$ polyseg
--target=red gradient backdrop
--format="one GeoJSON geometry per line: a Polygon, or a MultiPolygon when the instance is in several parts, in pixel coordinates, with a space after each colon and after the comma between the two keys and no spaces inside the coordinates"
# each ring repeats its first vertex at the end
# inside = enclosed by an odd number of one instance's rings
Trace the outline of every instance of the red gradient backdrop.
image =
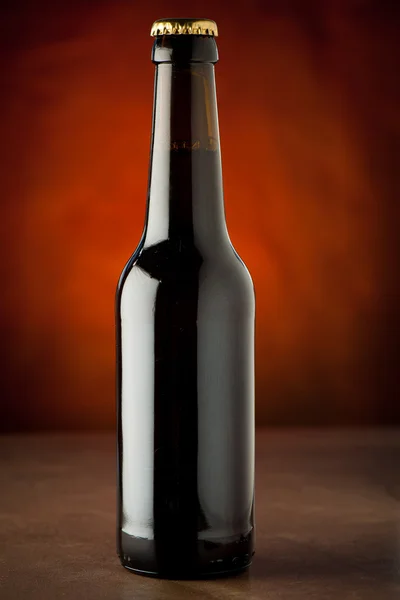
{"type": "Polygon", "coordinates": [[[232,240],[251,271],[257,291],[257,423],[285,424],[390,423],[399,420],[396,342],[399,334],[397,302],[398,154],[399,146],[398,13],[391,2],[294,1],[200,2],[154,1],[143,4],[119,0],[72,2],[16,2],[2,8],[3,82],[1,89],[1,215],[4,247],[1,260],[3,356],[2,361],[2,429],[109,427],[114,424],[114,292],[119,273],[141,236],[145,209],[154,70],[150,60],[152,20],[165,16],[205,16],[216,19],[220,28],[217,80],[227,218],[232,240]]]}

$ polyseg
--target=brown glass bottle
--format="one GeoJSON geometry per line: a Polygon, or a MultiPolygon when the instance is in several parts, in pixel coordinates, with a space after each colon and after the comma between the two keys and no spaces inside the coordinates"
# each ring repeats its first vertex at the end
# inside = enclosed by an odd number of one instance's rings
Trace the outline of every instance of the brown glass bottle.
{"type": "Polygon", "coordinates": [[[117,539],[118,553],[123,566],[142,574],[173,578],[203,577],[240,571],[249,566],[254,550],[254,289],[249,273],[233,248],[227,232],[224,210],[214,68],[218,55],[214,35],[156,35],[152,58],[156,65],[155,92],[147,213],[144,232],[138,247],[128,262],[119,281],[116,304],[118,443],[118,510],[117,539]]]}

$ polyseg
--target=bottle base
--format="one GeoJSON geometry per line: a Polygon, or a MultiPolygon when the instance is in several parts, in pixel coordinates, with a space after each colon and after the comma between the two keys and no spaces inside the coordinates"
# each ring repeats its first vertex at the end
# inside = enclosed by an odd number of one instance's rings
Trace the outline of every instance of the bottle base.
{"type": "Polygon", "coordinates": [[[140,575],[164,579],[212,579],[222,577],[234,576],[244,572],[250,567],[254,553],[253,528],[250,532],[216,540],[197,540],[192,544],[174,539],[164,540],[164,543],[150,539],[139,538],[120,532],[118,548],[118,553],[121,564],[128,570],[140,575]]]}
{"type": "Polygon", "coordinates": [[[216,571],[184,573],[180,572],[168,572],[168,573],[138,569],[125,564],[121,561],[123,567],[132,573],[142,576],[153,578],[173,580],[208,580],[229,577],[234,577],[244,573],[248,570],[252,563],[251,561],[245,565],[235,568],[226,570],[216,571]]]}

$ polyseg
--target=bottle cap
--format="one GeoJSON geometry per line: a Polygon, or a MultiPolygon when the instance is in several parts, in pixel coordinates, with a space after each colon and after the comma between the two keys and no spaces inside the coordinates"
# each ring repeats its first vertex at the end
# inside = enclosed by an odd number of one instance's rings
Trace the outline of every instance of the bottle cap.
{"type": "Polygon", "coordinates": [[[154,22],[151,29],[151,36],[174,35],[193,35],[214,36],[218,36],[218,29],[215,21],[208,19],[196,19],[174,18],[172,19],[159,19],[154,22]]]}

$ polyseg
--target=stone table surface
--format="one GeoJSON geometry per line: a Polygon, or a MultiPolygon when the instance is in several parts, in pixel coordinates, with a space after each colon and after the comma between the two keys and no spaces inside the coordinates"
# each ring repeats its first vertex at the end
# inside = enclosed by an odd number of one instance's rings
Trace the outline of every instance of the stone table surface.
{"type": "Polygon", "coordinates": [[[292,430],[262,430],[257,432],[256,503],[257,535],[256,555],[250,571],[237,577],[205,581],[169,581],[146,578],[126,571],[119,564],[115,551],[115,439],[110,433],[71,434],[9,435],[0,438],[0,600],[81,600],[167,600],[172,599],[295,600],[400,600],[400,430],[383,430],[292,430]]]}

